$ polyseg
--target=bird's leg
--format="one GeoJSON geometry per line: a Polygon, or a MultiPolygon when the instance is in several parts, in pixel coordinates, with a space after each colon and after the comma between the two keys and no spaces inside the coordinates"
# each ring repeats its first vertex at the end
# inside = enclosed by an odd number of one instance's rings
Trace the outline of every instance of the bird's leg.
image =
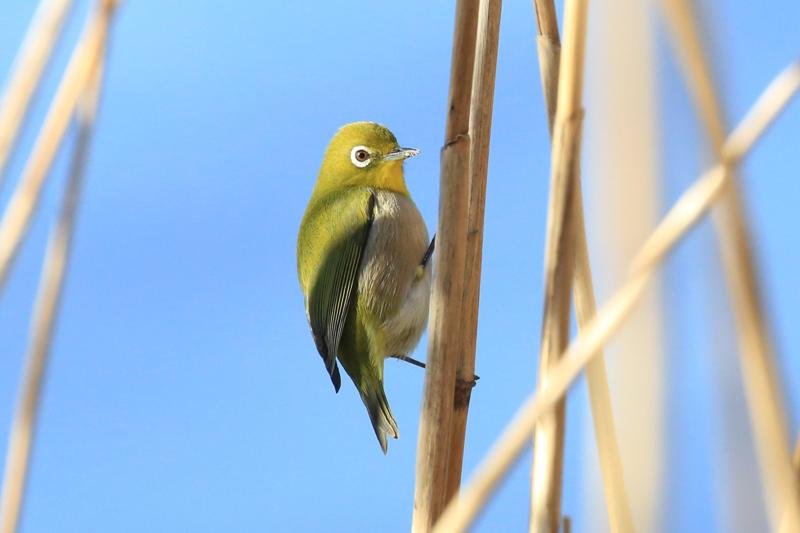
{"type": "MultiPolygon", "coordinates": [[[[426,368],[426,364],[411,357],[407,355],[399,354],[392,354],[387,357],[389,358],[393,358],[410,363],[421,368],[426,368]]],[[[474,375],[473,380],[467,380],[457,379],[457,385],[462,388],[470,389],[476,386],[478,380],[480,379],[478,375],[474,375]]]]}
{"type": "Polygon", "coordinates": [[[409,356],[401,354],[392,354],[387,357],[393,358],[410,363],[421,368],[426,368],[425,363],[419,361],[409,356]]]}
{"type": "Polygon", "coordinates": [[[432,256],[435,246],[435,234],[424,254],[420,263],[416,268],[415,277],[416,280],[419,280],[423,278],[426,272],[426,268],[432,256]]]}
{"type": "Polygon", "coordinates": [[[434,235],[424,255],[423,256],[420,264],[423,268],[426,267],[430,259],[433,254],[435,246],[435,242],[436,236],[434,235]]]}

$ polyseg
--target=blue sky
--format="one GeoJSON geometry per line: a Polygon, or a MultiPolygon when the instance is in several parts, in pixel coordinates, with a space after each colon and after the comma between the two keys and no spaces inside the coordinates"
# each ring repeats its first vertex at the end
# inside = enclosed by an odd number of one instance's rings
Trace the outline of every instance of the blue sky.
{"type": "MultiPolygon", "coordinates": [[[[438,152],[443,139],[454,8],[447,3],[253,3],[244,8],[203,0],[187,5],[142,0],[125,2],[116,20],[103,100],[63,305],[44,397],[22,531],[404,531],[410,526],[417,424],[423,379],[420,369],[395,361],[387,361],[387,394],[402,434],[382,456],[362,405],[348,379],[335,396],[309,336],[295,270],[294,239],[328,139],[341,124],[361,119],[385,123],[404,145],[421,148],[423,154],[405,165],[409,188],[432,232],[438,205],[438,152]]],[[[536,59],[533,10],[529,2],[506,2],[503,13],[489,179],[477,369],[482,381],[473,394],[464,470],[470,472],[535,384],[549,151],[536,59]]],[[[668,421],[671,435],[664,530],[724,530],[715,491],[721,475],[714,457],[722,452],[713,419],[724,405],[693,409],[718,371],[702,358],[712,342],[696,320],[706,320],[698,265],[713,247],[712,233],[705,223],[670,260],[662,283],[683,312],[668,314],[670,342],[668,421]]],[[[800,108],[795,103],[745,163],[743,173],[771,317],[774,321],[793,430],[797,432],[800,400],[800,363],[788,357],[800,349],[795,205],[800,198],[795,162],[800,108]]],[[[796,57],[800,6],[788,0],[761,4],[726,1],[714,4],[713,44],[729,117],[740,118],[773,75],[796,57]]],[[[28,239],[0,302],[0,456],[4,454],[26,341],[26,333],[48,229],[59,204],[64,164],[62,153],[28,239]]],[[[666,167],[663,198],[671,203],[702,168],[701,140],[678,72],[662,42],[659,67],[666,167]]],[[[583,442],[589,438],[584,384],[571,393],[564,510],[575,518],[576,531],[594,530],[582,504],[583,442]]],[[[480,521],[481,531],[519,531],[527,524],[529,454],[525,456],[480,521]]],[[[32,14],[34,3],[13,0],[3,7],[0,70],[7,71],[32,14]]],[[[80,29],[88,3],[77,2],[64,42],[73,43],[80,29]]],[[[68,55],[61,50],[47,76],[42,96],[50,96],[68,55]]],[[[43,97],[33,108],[33,125],[40,123],[47,102],[43,97]]],[[[16,178],[25,156],[13,160],[9,176],[16,178]]],[[[21,140],[26,154],[35,128],[29,127],[21,140]]],[[[0,191],[4,203],[12,188],[7,182],[0,191]]],[[[415,354],[424,359],[425,338],[415,354]]]]}

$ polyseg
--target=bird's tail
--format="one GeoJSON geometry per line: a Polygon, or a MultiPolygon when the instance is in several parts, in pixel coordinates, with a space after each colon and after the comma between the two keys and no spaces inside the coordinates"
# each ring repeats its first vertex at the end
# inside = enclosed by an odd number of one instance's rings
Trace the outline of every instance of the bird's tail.
{"type": "Polygon", "coordinates": [[[399,438],[399,432],[397,424],[392,414],[384,390],[383,385],[380,381],[376,380],[368,384],[367,388],[361,393],[361,397],[367,409],[371,422],[384,454],[388,451],[387,435],[395,439],[399,438]]]}

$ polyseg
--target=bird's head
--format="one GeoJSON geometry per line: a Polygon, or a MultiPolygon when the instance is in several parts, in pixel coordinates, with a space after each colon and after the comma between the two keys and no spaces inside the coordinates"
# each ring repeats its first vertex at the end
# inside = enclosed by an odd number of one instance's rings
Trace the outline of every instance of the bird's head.
{"type": "Polygon", "coordinates": [[[371,122],[354,122],[341,127],[330,142],[324,157],[317,184],[317,189],[331,190],[344,187],[365,186],[392,191],[408,195],[403,174],[403,161],[418,154],[420,150],[400,147],[394,135],[384,126],[371,122]]]}

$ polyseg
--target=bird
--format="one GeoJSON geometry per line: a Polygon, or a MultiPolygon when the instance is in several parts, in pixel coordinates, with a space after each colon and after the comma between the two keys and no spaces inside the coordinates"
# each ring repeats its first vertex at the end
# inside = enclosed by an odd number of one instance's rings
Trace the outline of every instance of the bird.
{"type": "Polygon", "coordinates": [[[386,358],[394,357],[425,366],[409,356],[418,343],[427,322],[435,238],[429,241],[425,222],[411,197],[404,178],[404,160],[419,154],[418,149],[401,147],[391,130],[375,122],[354,122],[341,127],[328,144],[312,194],[302,219],[297,240],[297,269],[304,300],[306,315],[316,347],[337,393],[341,385],[339,362],[353,382],[364,404],[383,453],[388,451],[387,437],[399,438],[399,430],[384,391],[384,363],[386,358]]]}

